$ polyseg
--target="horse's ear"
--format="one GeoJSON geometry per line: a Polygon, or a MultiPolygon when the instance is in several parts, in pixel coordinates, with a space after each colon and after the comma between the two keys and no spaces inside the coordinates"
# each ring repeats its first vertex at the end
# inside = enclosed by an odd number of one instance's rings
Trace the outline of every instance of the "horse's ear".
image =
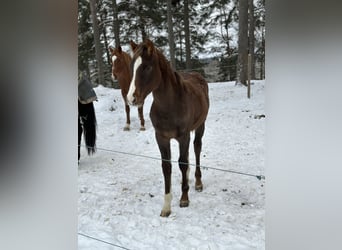
{"type": "Polygon", "coordinates": [[[138,45],[133,41],[131,39],[130,44],[131,48],[133,52],[135,51],[138,45]]]}
{"type": "Polygon", "coordinates": [[[147,50],[147,54],[150,56],[151,56],[154,50],[154,45],[152,41],[147,38],[146,37],[145,42],[147,50]]]}
{"type": "Polygon", "coordinates": [[[118,48],[118,52],[121,53],[122,51],[122,49],[120,45],[118,48]]]}
{"type": "Polygon", "coordinates": [[[112,55],[114,53],[114,49],[111,47],[109,47],[109,51],[112,55]]]}

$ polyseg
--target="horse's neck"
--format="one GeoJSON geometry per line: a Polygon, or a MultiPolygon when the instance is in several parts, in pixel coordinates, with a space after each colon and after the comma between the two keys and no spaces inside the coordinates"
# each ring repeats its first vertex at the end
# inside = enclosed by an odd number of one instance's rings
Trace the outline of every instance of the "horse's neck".
{"type": "Polygon", "coordinates": [[[159,87],[155,90],[153,92],[154,101],[158,103],[159,107],[165,109],[169,109],[171,104],[174,104],[180,94],[177,91],[178,86],[177,79],[176,79],[174,71],[167,64],[167,70],[162,71],[161,76],[159,87]]]}
{"type": "Polygon", "coordinates": [[[125,85],[125,86],[127,85],[129,86],[131,80],[130,73],[130,68],[129,64],[126,64],[125,62],[125,66],[124,66],[122,71],[118,75],[118,79],[119,83],[125,85]]]}

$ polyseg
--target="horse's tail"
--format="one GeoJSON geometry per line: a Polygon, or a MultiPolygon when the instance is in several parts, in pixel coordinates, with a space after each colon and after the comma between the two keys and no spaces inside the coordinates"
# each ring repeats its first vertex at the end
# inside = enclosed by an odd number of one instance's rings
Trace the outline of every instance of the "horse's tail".
{"type": "Polygon", "coordinates": [[[96,149],[96,129],[97,125],[95,111],[94,107],[93,102],[92,102],[88,104],[81,104],[79,101],[78,104],[79,115],[81,119],[83,126],[83,128],[84,138],[88,153],[88,155],[95,153],[96,149]]]}

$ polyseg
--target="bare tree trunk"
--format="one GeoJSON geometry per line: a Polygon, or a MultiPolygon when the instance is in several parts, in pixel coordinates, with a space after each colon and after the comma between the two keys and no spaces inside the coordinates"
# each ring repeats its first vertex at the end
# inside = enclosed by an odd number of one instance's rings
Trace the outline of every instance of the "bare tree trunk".
{"type": "Polygon", "coordinates": [[[180,57],[179,59],[182,66],[183,60],[183,48],[182,37],[182,33],[180,29],[178,33],[179,39],[179,53],[180,57]]]}
{"type": "Polygon", "coordinates": [[[172,0],[167,0],[167,14],[168,32],[168,36],[170,51],[170,58],[171,66],[174,68],[172,69],[176,69],[175,53],[174,42],[174,40],[173,24],[172,19],[172,0]]]}
{"type": "Polygon", "coordinates": [[[99,28],[100,28],[103,36],[105,49],[106,56],[107,60],[107,65],[105,66],[111,65],[111,58],[108,45],[108,41],[106,33],[106,29],[105,22],[104,22],[107,18],[106,14],[101,14],[100,17],[101,24],[99,28]]]}
{"type": "Polygon", "coordinates": [[[117,5],[116,0],[113,0],[112,8],[113,10],[113,29],[114,31],[115,45],[117,49],[121,44],[120,43],[120,29],[118,15],[118,9],[117,5]]]}
{"type": "MultiPolygon", "coordinates": [[[[143,42],[147,37],[148,39],[145,27],[146,25],[145,17],[142,16],[142,14],[140,15],[139,16],[140,21],[139,28],[141,32],[142,40],[143,42]]],[[[143,13],[143,9],[142,5],[139,5],[139,12],[142,13],[143,13]]]]}
{"type": "Polygon", "coordinates": [[[251,79],[255,79],[255,55],[254,51],[255,49],[255,34],[254,36],[255,26],[254,9],[253,0],[248,0],[249,2],[249,30],[248,34],[249,38],[249,53],[251,56],[251,70],[250,75],[251,73],[251,79]]]}
{"type": "Polygon", "coordinates": [[[247,81],[247,71],[248,49],[248,0],[239,0],[239,29],[238,50],[238,63],[237,68],[238,72],[237,77],[237,83],[240,83],[247,86],[246,79],[247,81]]]}
{"type": "Polygon", "coordinates": [[[109,53],[108,40],[106,35],[106,31],[105,27],[103,27],[102,32],[104,39],[105,50],[106,52],[107,64],[110,65],[111,63],[110,55],[109,53]]]}
{"type": "Polygon", "coordinates": [[[184,0],[184,24],[185,38],[185,42],[186,60],[186,68],[187,70],[191,69],[191,52],[190,41],[190,37],[189,18],[189,0],[184,0]]]}
{"type": "Polygon", "coordinates": [[[102,53],[100,41],[100,34],[99,30],[97,17],[96,0],[90,0],[91,15],[92,19],[92,23],[94,34],[95,51],[97,64],[98,72],[98,84],[104,84],[104,73],[102,61],[102,53]]]}
{"type": "Polygon", "coordinates": [[[261,67],[260,71],[261,73],[261,77],[259,78],[264,79],[265,77],[265,43],[264,32],[264,28],[262,31],[262,45],[261,54],[262,52],[261,59],[261,67]]]}

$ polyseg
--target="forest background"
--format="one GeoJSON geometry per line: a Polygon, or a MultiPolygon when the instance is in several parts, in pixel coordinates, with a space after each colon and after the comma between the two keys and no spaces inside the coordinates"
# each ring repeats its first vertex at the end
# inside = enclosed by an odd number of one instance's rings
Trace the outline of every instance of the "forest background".
{"type": "Polygon", "coordinates": [[[203,74],[208,82],[227,81],[234,81],[246,85],[247,77],[247,54],[251,54],[251,66],[250,79],[265,79],[265,0],[169,0],[165,1],[159,0],[154,1],[146,0],[78,0],[78,70],[85,71],[95,85],[100,84],[107,87],[120,87],[111,79],[111,62],[109,47],[122,47],[124,51],[129,52],[129,41],[132,40],[138,43],[147,38],[151,39],[163,52],[177,71],[197,71],[203,74]]]}

